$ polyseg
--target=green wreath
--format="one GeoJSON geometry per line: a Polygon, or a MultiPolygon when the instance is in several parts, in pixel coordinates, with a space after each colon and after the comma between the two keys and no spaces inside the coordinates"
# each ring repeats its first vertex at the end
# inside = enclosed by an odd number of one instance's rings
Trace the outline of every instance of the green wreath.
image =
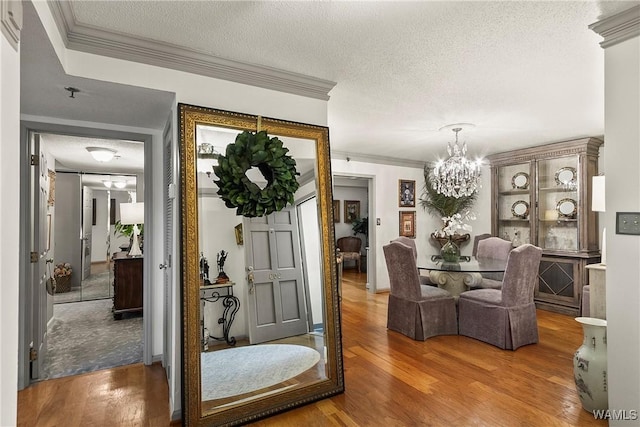
{"type": "Polygon", "coordinates": [[[237,208],[236,214],[248,217],[261,217],[282,209],[288,204],[294,204],[294,194],[300,186],[295,177],[299,174],[296,169],[296,161],[286,153],[289,151],[277,137],[269,138],[265,130],[256,133],[245,131],[236,136],[235,142],[226,146],[226,155],[220,155],[218,159],[218,165],[213,168],[218,180],[214,181],[218,188],[217,194],[225,201],[225,205],[229,208],[237,208]],[[263,190],[246,176],[246,171],[253,167],[257,167],[268,182],[263,190]]]}

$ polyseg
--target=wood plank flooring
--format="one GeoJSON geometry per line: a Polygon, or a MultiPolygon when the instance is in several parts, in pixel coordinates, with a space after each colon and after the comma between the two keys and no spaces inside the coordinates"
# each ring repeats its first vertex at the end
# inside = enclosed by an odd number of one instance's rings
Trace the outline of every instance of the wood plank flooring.
{"type": "MultiPolygon", "coordinates": [[[[608,422],[596,419],[581,407],[573,382],[572,357],[582,341],[582,329],[572,317],[538,310],[540,342],[514,351],[506,351],[463,336],[437,336],[420,343],[386,329],[387,294],[371,295],[364,290],[364,274],[345,269],[343,280],[342,323],[346,393],[259,421],[256,426],[517,426],[606,426],[608,422]]],[[[169,426],[167,385],[162,367],[132,365],[63,379],[46,381],[18,393],[19,409],[18,426],[169,426]]]]}

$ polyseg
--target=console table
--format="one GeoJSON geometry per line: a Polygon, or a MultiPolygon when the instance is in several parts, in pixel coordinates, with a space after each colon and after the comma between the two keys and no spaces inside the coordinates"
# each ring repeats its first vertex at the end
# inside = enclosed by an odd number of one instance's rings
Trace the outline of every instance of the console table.
{"type": "Polygon", "coordinates": [[[115,320],[120,320],[124,312],[141,312],[143,309],[143,257],[131,257],[125,252],[118,252],[113,255],[114,266],[113,297],[113,315],[115,320]]]}
{"type": "Polygon", "coordinates": [[[218,284],[211,284],[200,286],[200,299],[201,303],[200,312],[201,336],[202,338],[201,343],[203,352],[208,349],[208,339],[223,340],[231,346],[235,345],[236,341],[235,337],[229,337],[230,329],[240,305],[239,299],[233,295],[233,290],[234,282],[229,282],[218,284]],[[221,300],[224,308],[222,316],[218,320],[218,324],[223,324],[223,337],[216,337],[209,334],[205,335],[204,316],[205,303],[210,302],[214,303],[221,300]],[[224,294],[220,293],[224,290],[224,294]]]}

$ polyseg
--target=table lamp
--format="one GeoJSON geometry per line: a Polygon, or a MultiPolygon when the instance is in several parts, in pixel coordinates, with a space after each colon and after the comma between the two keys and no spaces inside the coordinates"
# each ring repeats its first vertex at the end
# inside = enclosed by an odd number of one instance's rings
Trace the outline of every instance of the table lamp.
{"type": "Polygon", "coordinates": [[[120,222],[124,225],[133,225],[133,239],[130,250],[128,255],[132,257],[141,256],[142,254],[140,248],[138,236],[141,234],[137,224],[144,224],[144,203],[140,202],[141,203],[120,203],[120,222]]]}
{"type": "MultiPolygon", "coordinates": [[[[592,185],[592,211],[599,212],[605,212],[605,175],[599,176],[593,176],[592,185]]],[[[606,265],[606,227],[603,227],[601,257],[601,264],[606,265]]]]}

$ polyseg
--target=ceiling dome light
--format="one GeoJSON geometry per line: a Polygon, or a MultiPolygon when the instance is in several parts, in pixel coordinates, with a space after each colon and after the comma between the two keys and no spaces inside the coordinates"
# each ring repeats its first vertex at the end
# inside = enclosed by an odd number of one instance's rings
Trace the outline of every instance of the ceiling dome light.
{"type": "Polygon", "coordinates": [[[111,188],[112,184],[112,181],[108,180],[103,180],[102,182],[105,187],[110,188],[111,188]]]}
{"type": "Polygon", "coordinates": [[[122,188],[126,187],[127,183],[123,181],[114,181],[113,184],[116,188],[120,189],[124,189],[122,188]]]}
{"type": "Polygon", "coordinates": [[[113,158],[117,151],[111,149],[98,147],[86,147],[87,151],[91,154],[94,159],[99,162],[107,162],[113,159],[113,158]]]}

